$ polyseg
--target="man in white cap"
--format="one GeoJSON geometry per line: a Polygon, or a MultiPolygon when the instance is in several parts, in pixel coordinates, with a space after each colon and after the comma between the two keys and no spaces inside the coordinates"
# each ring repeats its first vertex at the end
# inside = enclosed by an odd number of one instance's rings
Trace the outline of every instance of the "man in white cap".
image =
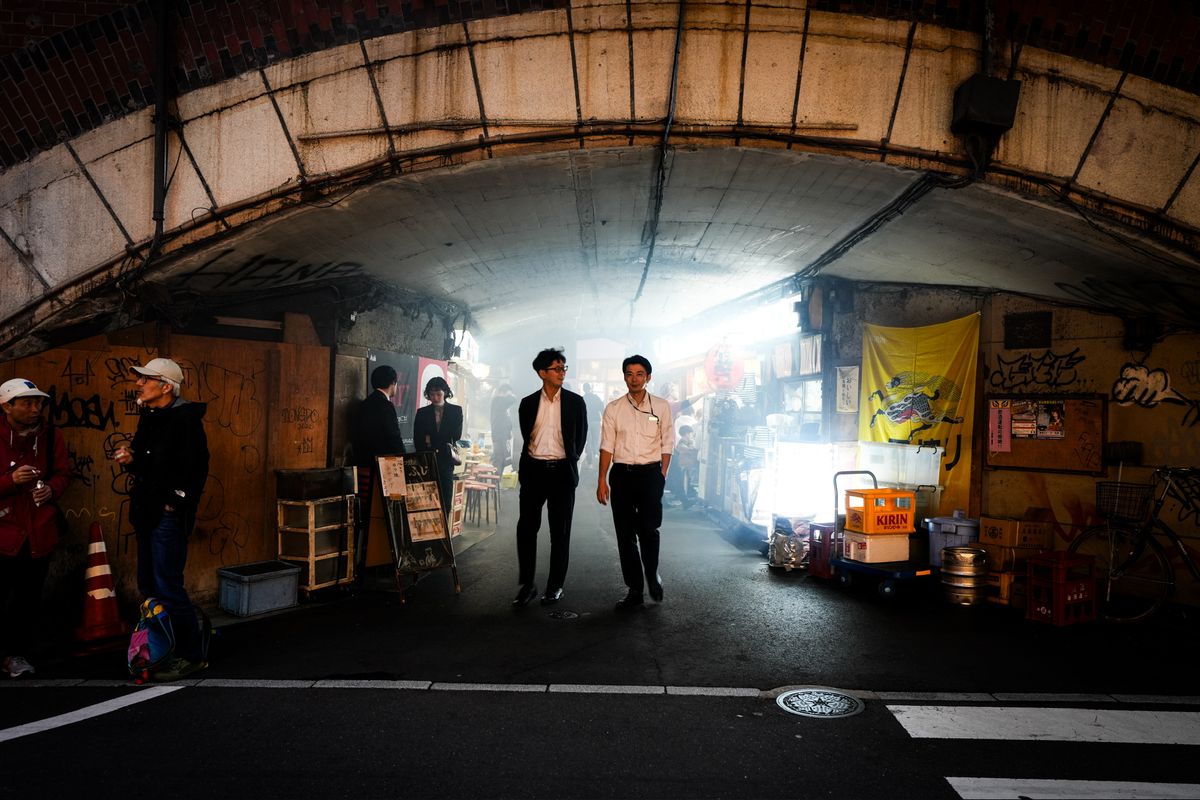
{"type": "Polygon", "coordinates": [[[43,402],[49,396],[29,380],[16,378],[0,384],[0,468],[4,469],[0,477],[0,660],[0,670],[13,678],[36,671],[23,654],[29,652],[51,554],[59,539],[57,511],[54,504],[70,482],[70,468],[65,444],[41,418],[43,402]]]}
{"type": "Polygon", "coordinates": [[[113,456],[133,477],[130,492],[130,518],[136,534],[138,554],[138,588],[145,597],[156,597],[169,612],[176,641],[175,658],[152,676],[159,681],[177,680],[208,666],[196,613],[183,584],[189,535],[195,523],[196,512],[208,473],[209,453],[203,419],[207,404],[183,400],[179,395],[184,376],[179,364],[167,358],[156,358],[131,370],[137,373],[138,403],[142,410],[131,446],[119,448],[113,456]]]}

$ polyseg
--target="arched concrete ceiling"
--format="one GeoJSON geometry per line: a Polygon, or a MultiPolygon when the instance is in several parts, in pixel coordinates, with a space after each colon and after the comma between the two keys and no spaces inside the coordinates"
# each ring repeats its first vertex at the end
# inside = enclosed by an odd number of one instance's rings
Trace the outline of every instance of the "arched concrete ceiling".
{"type": "Polygon", "coordinates": [[[7,290],[0,297],[0,352],[35,346],[42,331],[92,323],[118,324],[144,279],[154,302],[196,311],[311,286],[342,287],[361,277],[468,311],[477,330],[498,337],[551,326],[580,338],[672,324],[725,304],[784,296],[803,279],[817,276],[1015,292],[1167,321],[1194,330],[1200,217],[1200,100],[1152,81],[1032,48],[996,47],[994,71],[1022,81],[1015,121],[985,165],[949,130],[956,89],[979,68],[979,37],[913,19],[906,22],[816,11],[795,0],[776,5],[636,3],[582,0],[560,9],[380,37],[273,64],[176,98],[171,136],[156,163],[152,114],[131,114],[11,168],[0,179],[0,266],[7,290]],[[170,172],[161,238],[155,233],[149,189],[156,169],[170,172]]]}
{"type": "Polygon", "coordinates": [[[583,337],[675,324],[711,308],[807,273],[850,279],[1006,291],[1139,313],[1169,311],[1162,296],[1146,293],[1144,308],[1130,308],[1128,297],[1107,297],[1105,287],[1128,285],[1131,273],[1144,283],[1179,281],[1186,276],[1147,256],[1174,257],[1128,232],[1111,235],[1061,205],[1036,203],[984,184],[931,189],[817,273],[814,264],[927,179],[924,174],[875,163],[775,149],[676,149],[668,158],[662,206],[652,259],[647,269],[657,153],[653,148],[609,148],[515,156],[383,180],[332,203],[295,210],[182,257],[155,276],[182,304],[219,302],[222,294],[243,299],[307,268],[316,277],[344,279],[361,275],[467,306],[478,328],[493,336],[548,328],[583,337]]]}

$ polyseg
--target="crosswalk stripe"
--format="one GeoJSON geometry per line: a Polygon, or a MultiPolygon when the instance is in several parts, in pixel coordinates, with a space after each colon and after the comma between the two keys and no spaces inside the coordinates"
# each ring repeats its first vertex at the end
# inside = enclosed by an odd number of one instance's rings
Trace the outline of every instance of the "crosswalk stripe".
{"type": "Polygon", "coordinates": [[[128,695],[89,706],[56,716],[0,730],[0,742],[8,741],[88,719],[118,710],[125,707],[161,696],[179,690],[181,686],[157,686],[138,690],[128,695]]]}
{"type": "Polygon", "coordinates": [[[1182,800],[1200,797],[1200,784],[1108,781],[949,777],[946,779],[963,800],[1134,800],[1182,800]]]}
{"type": "Polygon", "coordinates": [[[1112,710],[1068,708],[931,706],[887,705],[889,710],[913,738],[1096,742],[1188,745],[1200,745],[1200,712],[1112,710]]]}

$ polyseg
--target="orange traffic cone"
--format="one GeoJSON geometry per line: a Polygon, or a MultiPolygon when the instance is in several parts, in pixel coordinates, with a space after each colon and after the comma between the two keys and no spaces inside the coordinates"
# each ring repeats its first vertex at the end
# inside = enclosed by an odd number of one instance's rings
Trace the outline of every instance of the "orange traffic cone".
{"type": "Polygon", "coordinates": [[[120,617],[109,562],[100,524],[92,523],[89,534],[88,564],[85,576],[85,593],[82,625],[75,630],[75,640],[80,641],[92,641],[127,635],[128,628],[120,617]]]}

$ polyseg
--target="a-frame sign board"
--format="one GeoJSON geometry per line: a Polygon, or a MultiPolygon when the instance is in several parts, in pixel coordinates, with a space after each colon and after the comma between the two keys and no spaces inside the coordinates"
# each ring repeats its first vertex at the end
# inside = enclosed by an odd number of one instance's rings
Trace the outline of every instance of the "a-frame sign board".
{"type": "Polygon", "coordinates": [[[382,456],[377,458],[379,482],[398,588],[404,598],[403,577],[408,576],[413,586],[423,573],[444,568],[451,570],[456,593],[461,591],[450,533],[440,498],[436,457],[432,451],[399,456],[382,456]]]}

